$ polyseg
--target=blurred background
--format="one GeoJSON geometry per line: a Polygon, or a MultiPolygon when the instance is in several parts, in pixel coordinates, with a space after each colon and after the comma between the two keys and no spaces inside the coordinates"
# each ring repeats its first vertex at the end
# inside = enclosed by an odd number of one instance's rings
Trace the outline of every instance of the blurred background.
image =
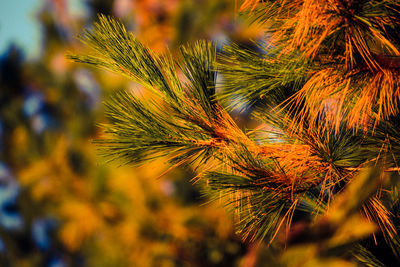
{"type": "Polygon", "coordinates": [[[222,44],[233,41],[245,44],[251,39],[258,39],[260,30],[250,27],[236,16],[240,1],[224,0],[25,0],[10,1],[0,0],[0,266],[42,266],[53,267],[76,266],[252,266],[254,262],[254,246],[244,243],[235,235],[231,219],[222,208],[208,202],[190,182],[194,175],[189,166],[175,170],[159,178],[165,167],[161,161],[138,168],[105,162],[97,153],[92,140],[101,137],[101,130],[97,125],[105,121],[101,102],[113,91],[124,88],[142,89],[137,85],[116,75],[71,62],[65,58],[68,52],[84,54],[86,48],[77,41],[76,36],[95,21],[98,14],[112,15],[118,18],[145,43],[159,54],[168,48],[174,53],[179,45],[198,39],[211,39],[221,48],[222,44]]]}

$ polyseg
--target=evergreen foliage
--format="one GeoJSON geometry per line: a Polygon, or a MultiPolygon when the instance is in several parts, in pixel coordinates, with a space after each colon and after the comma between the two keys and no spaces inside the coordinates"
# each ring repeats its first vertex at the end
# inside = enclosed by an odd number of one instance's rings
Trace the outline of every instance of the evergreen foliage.
{"type": "MultiPolygon", "coordinates": [[[[324,260],[318,258],[337,256],[361,265],[378,266],[398,260],[399,253],[398,222],[399,211],[398,166],[400,152],[398,55],[399,56],[400,3],[396,1],[328,0],[260,1],[246,0],[242,6],[245,15],[264,25],[268,36],[266,47],[261,47],[262,54],[237,45],[226,46],[219,55],[214,45],[204,41],[181,47],[179,59],[173,60],[171,54],[157,56],[141,43],[118,22],[102,15],[93,29],[84,33],[80,39],[95,51],[92,55],[69,56],[74,60],[104,68],[123,75],[149,89],[153,94],[148,100],[127,91],[116,93],[106,104],[110,124],[103,125],[108,137],[98,141],[107,156],[129,163],[143,164],[152,159],[166,157],[173,168],[182,164],[193,164],[197,173],[196,180],[203,182],[204,192],[213,199],[223,200],[236,216],[240,234],[247,240],[264,240],[269,244],[278,239],[289,245],[307,243],[315,252],[313,261],[323,264],[324,260]],[[250,102],[253,117],[260,122],[260,126],[247,132],[239,127],[228,114],[239,98],[250,102]],[[391,253],[381,254],[379,247],[391,247],[391,253]],[[217,75],[223,76],[223,82],[217,83],[217,75]],[[301,231],[295,232],[296,228],[305,224],[301,231]]],[[[289,249],[283,257],[297,252],[289,249]]]]}

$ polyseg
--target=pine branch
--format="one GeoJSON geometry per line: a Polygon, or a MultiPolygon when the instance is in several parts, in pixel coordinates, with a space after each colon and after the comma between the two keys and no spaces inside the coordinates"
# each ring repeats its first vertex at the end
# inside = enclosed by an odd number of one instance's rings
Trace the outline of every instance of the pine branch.
{"type": "Polygon", "coordinates": [[[329,4],[320,0],[301,0],[291,1],[281,0],[279,1],[265,1],[259,4],[255,1],[246,1],[243,5],[243,9],[252,9],[249,15],[264,25],[268,25],[267,30],[269,35],[268,42],[268,55],[255,57],[250,55],[244,58],[251,58],[257,62],[264,63],[264,68],[245,60],[241,60],[236,55],[247,52],[237,52],[233,54],[228,50],[228,60],[233,66],[232,71],[226,66],[227,86],[223,98],[246,97],[252,104],[260,102],[269,103],[270,98],[279,95],[285,85],[291,87],[293,97],[284,100],[285,105],[293,107],[292,113],[298,116],[298,120],[317,120],[323,111],[330,110],[331,118],[326,118],[327,123],[333,123],[339,128],[340,117],[347,116],[348,127],[367,129],[372,118],[375,124],[397,114],[400,99],[398,75],[399,67],[397,63],[400,55],[398,34],[400,27],[399,11],[400,5],[399,1],[352,1],[330,0],[329,4]],[[235,79],[235,74],[241,74],[246,78],[242,81],[235,79]],[[257,76],[257,70],[264,69],[263,76],[257,76]],[[260,100],[259,95],[265,98],[260,100]],[[248,88],[247,92],[242,88],[248,88]]]}
{"type": "MultiPolygon", "coordinates": [[[[174,62],[170,54],[158,57],[142,44],[118,22],[106,17],[102,16],[92,31],[88,31],[83,35],[82,40],[96,51],[91,56],[69,56],[74,60],[91,64],[122,74],[139,83],[154,92],[153,98],[146,103],[142,103],[137,97],[127,92],[121,92],[116,94],[106,103],[107,115],[112,122],[103,126],[109,135],[108,139],[97,141],[105,148],[104,153],[113,159],[121,159],[125,162],[140,164],[153,159],[165,156],[170,157],[170,162],[177,165],[197,159],[205,164],[210,158],[225,158],[229,151],[229,147],[233,144],[237,145],[251,142],[216,101],[214,97],[216,84],[215,47],[208,42],[197,42],[194,46],[181,47],[181,58],[179,62],[174,62]],[[176,64],[187,78],[184,82],[179,81],[176,64]]],[[[249,145],[254,148],[254,143],[249,145]]]]}
{"type": "MultiPolygon", "coordinates": [[[[284,223],[288,229],[295,213],[300,212],[310,220],[322,213],[326,213],[338,193],[347,190],[358,173],[374,163],[388,170],[398,168],[398,161],[400,133],[398,126],[397,69],[384,70],[378,68],[371,70],[370,66],[348,69],[348,59],[339,56],[340,50],[324,50],[322,46],[335,43],[337,37],[325,35],[309,56],[300,46],[307,47],[309,41],[318,40],[321,29],[316,29],[311,36],[296,40],[296,49],[288,50],[281,43],[275,48],[265,50],[266,54],[260,55],[237,46],[227,47],[218,65],[215,46],[205,41],[182,47],[178,61],[173,60],[171,54],[157,56],[141,43],[119,23],[102,15],[93,30],[83,33],[82,40],[95,51],[91,56],[70,56],[70,58],[121,74],[149,89],[152,93],[150,99],[144,99],[125,91],[117,93],[106,103],[106,114],[111,123],[103,125],[108,136],[98,142],[104,149],[104,153],[112,159],[121,159],[125,163],[143,164],[156,158],[167,157],[172,168],[184,164],[192,164],[206,185],[205,192],[215,199],[225,198],[227,204],[238,216],[239,230],[245,238],[274,240],[284,223]],[[253,115],[269,127],[267,131],[254,131],[247,135],[236,124],[220,103],[234,101],[237,96],[245,97],[258,109],[253,115]],[[224,92],[216,96],[216,80],[219,70],[225,78],[224,92]],[[359,123],[364,122],[364,131],[349,131],[348,126],[359,123]],[[376,87],[383,89],[377,94],[376,87]]],[[[377,189],[368,187],[369,191],[351,192],[361,198],[340,213],[340,221],[356,209],[379,226],[390,244],[398,246],[397,235],[386,199],[394,196],[381,194],[382,190],[372,197],[371,192],[377,189]]],[[[283,8],[294,9],[293,16],[297,17],[302,2],[310,8],[319,1],[277,1],[269,7],[278,20],[283,8]]],[[[309,30],[301,28],[292,21],[280,23],[286,27],[286,37],[296,39],[296,30],[304,34],[309,30]]],[[[374,15],[376,10],[386,11],[387,7],[379,3],[363,15],[374,15]]],[[[343,15],[337,1],[332,1],[339,10],[334,10],[334,17],[343,15]]],[[[325,8],[314,11],[329,17],[325,8]]],[[[386,15],[379,13],[376,17],[387,19],[386,15]]],[[[387,49],[389,44],[381,38],[387,49]]]]}
{"type": "MultiPolygon", "coordinates": [[[[275,146],[261,147],[248,138],[218,103],[214,97],[216,84],[215,47],[205,42],[199,42],[194,46],[181,48],[182,59],[177,64],[183,72],[187,79],[183,85],[177,78],[178,74],[170,55],[155,57],[152,52],[142,45],[117,22],[105,17],[100,17],[100,23],[96,25],[93,31],[85,34],[84,41],[98,52],[92,56],[72,56],[71,58],[121,73],[149,88],[162,101],[149,100],[144,103],[130,92],[118,92],[106,103],[107,115],[112,123],[104,125],[109,138],[97,141],[104,147],[104,153],[113,159],[121,159],[126,163],[142,164],[153,159],[166,156],[174,166],[195,161],[203,164],[211,159],[217,161],[216,166],[226,168],[231,174],[240,173],[242,177],[249,177],[254,180],[253,186],[259,191],[252,199],[263,198],[268,202],[267,194],[280,195],[281,199],[290,199],[298,192],[303,192],[316,185],[315,170],[297,162],[298,151],[286,151],[275,146]]],[[[261,236],[272,227],[265,226],[268,220],[260,224],[249,213],[245,228],[254,229],[263,228],[261,236]]],[[[272,220],[271,225],[276,226],[276,220],[272,220]]],[[[273,211],[274,217],[279,218],[273,211]]],[[[304,156],[309,157],[306,151],[304,156]]]]}

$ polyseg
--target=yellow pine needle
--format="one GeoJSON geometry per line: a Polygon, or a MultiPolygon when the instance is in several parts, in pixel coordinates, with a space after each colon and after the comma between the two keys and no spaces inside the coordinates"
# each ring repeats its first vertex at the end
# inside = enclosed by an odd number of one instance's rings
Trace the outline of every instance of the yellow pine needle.
{"type": "Polygon", "coordinates": [[[245,0],[245,2],[243,2],[239,10],[240,11],[242,11],[250,9],[252,12],[259,3],[259,1],[257,0],[245,0]]]}
{"type": "Polygon", "coordinates": [[[387,241],[394,238],[397,233],[395,226],[390,218],[391,214],[387,209],[381,202],[380,200],[373,196],[368,202],[363,205],[362,211],[366,218],[373,222],[377,224],[385,239],[387,241]]]}
{"type": "Polygon", "coordinates": [[[298,201],[298,199],[296,199],[290,207],[282,218],[280,222],[277,226],[276,230],[269,243],[268,242],[268,246],[270,246],[278,233],[282,225],[285,221],[286,220],[290,228],[290,222],[291,222],[294,210],[296,208],[298,201]],[[285,218],[288,217],[288,219],[285,218]]]}

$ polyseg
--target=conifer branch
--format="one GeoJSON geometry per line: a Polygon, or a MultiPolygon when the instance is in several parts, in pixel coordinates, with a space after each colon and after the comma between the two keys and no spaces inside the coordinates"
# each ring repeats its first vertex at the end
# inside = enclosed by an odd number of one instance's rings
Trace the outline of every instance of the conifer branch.
{"type": "MultiPolygon", "coordinates": [[[[277,47],[265,49],[263,56],[235,45],[226,48],[218,65],[215,45],[202,41],[181,48],[179,60],[174,61],[170,53],[158,57],[142,44],[118,22],[103,16],[91,31],[86,31],[80,38],[95,51],[89,56],[69,56],[75,60],[119,73],[140,84],[152,92],[150,99],[145,99],[126,91],[116,93],[106,104],[106,114],[111,122],[103,126],[108,137],[97,141],[104,149],[104,153],[113,159],[120,159],[127,163],[142,164],[157,158],[166,157],[172,167],[192,163],[205,185],[204,191],[213,199],[225,199],[227,205],[238,217],[240,231],[245,238],[273,240],[285,222],[288,229],[295,214],[302,211],[309,220],[322,213],[329,213],[331,202],[337,202],[336,195],[347,190],[359,172],[372,165],[382,166],[385,175],[398,169],[400,134],[398,121],[399,83],[396,67],[377,61],[366,42],[373,39],[379,43],[387,56],[397,56],[397,49],[391,37],[382,37],[384,20],[396,20],[390,5],[385,1],[367,3],[363,1],[331,1],[332,7],[319,7],[320,0],[290,1],[266,1],[269,7],[267,16],[277,19],[271,23],[277,47]],[[223,105],[234,107],[238,96],[248,99],[255,109],[252,115],[269,127],[246,134],[233,120],[223,105]],[[224,77],[223,93],[216,95],[216,79],[220,72],[224,77]],[[351,16],[359,21],[348,20],[346,27],[336,21],[351,16]],[[352,14],[339,5],[348,2],[352,14]],[[348,29],[360,32],[349,39],[348,29]],[[343,34],[344,38],[335,48],[328,47],[337,42],[343,34]],[[294,21],[304,14],[301,25],[294,21]],[[287,38],[291,40],[289,50],[285,45],[287,38]],[[322,19],[315,26],[311,26],[316,18],[322,19]],[[361,131],[357,131],[359,125],[365,128],[361,131]],[[276,33],[282,27],[282,33],[276,33]]],[[[342,216],[338,222],[355,211],[377,224],[395,253],[399,243],[389,208],[394,205],[393,196],[384,194],[384,185],[368,187],[368,192],[357,192],[363,198],[344,206],[350,210],[336,211],[342,216]]],[[[353,252],[355,258],[373,258],[361,246],[353,252]]],[[[375,183],[380,179],[368,173],[362,180],[371,179],[375,183]]],[[[243,8],[253,8],[253,1],[246,1],[243,8]]]]}

